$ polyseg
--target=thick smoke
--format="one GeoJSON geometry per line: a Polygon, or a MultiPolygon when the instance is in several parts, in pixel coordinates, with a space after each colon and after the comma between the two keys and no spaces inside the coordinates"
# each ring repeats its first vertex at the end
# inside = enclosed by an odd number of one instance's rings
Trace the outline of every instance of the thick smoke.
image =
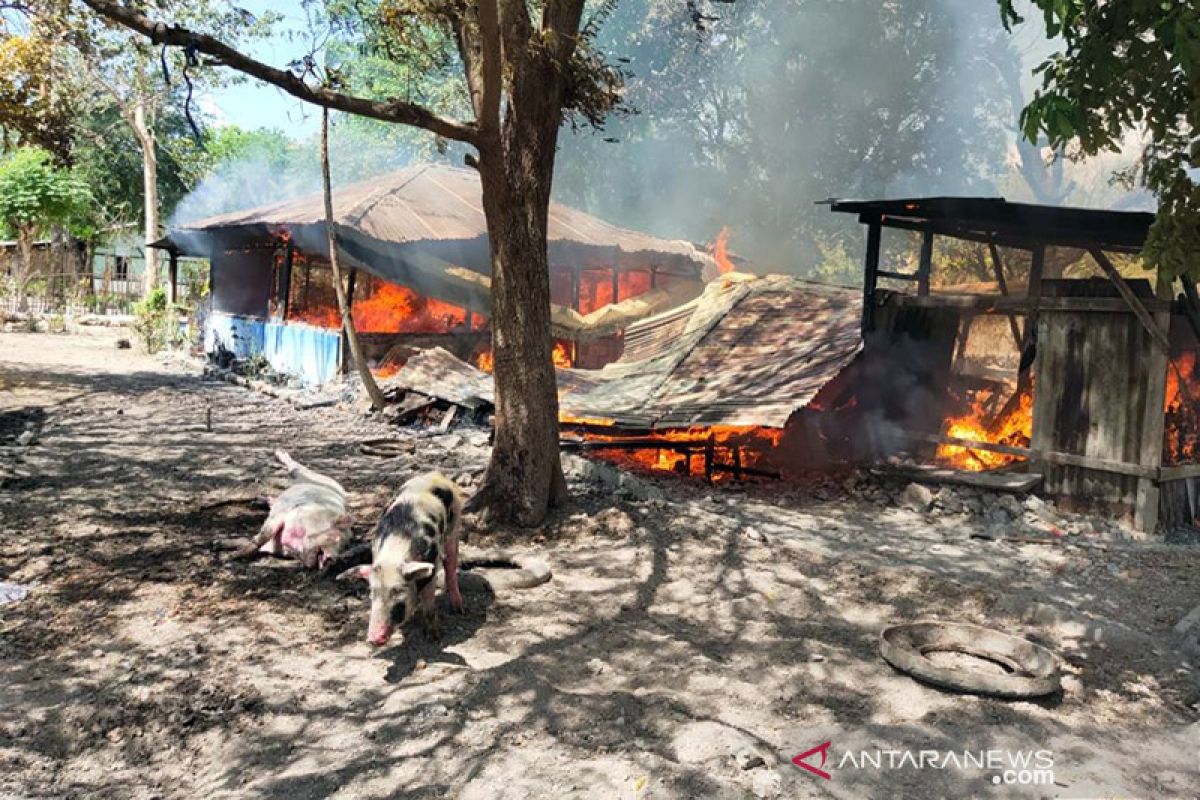
{"type": "Polygon", "coordinates": [[[1037,13],[1014,36],[1003,29],[995,0],[919,0],[867,2],[836,0],[751,0],[710,4],[717,19],[698,37],[684,3],[662,1],[647,14],[644,4],[622,4],[603,30],[600,47],[612,55],[629,57],[628,98],[640,113],[627,119],[613,119],[603,133],[564,133],[555,186],[558,198],[616,222],[666,236],[709,242],[724,225],[732,230],[731,247],[763,270],[810,274],[842,281],[857,279],[862,234],[855,220],[815,204],[822,199],[955,195],[1006,196],[1014,200],[1105,207],[1129,204],[1107,179],[1118,159],[1099,165],[1049,164],[1038,147],[1018,145],[1017,118],[1034,89],[1032,70],[1052,49],[1038,30],[1037,13]]]}

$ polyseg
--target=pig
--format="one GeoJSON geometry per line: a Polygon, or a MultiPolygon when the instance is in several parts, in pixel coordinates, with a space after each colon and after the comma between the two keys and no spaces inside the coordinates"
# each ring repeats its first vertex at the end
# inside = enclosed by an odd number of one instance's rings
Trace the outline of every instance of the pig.
{"type": "Polygon", "coordinates": [[[339,554],[349,539],[352,519],[346,510],[346,490],[335,480],[301,465],[281,449],[274,454],[287,470],[292,484],[278,496],[269,499],[270,511],[257,536],[236,554],[241,557],[248,557],[259,551],[275,555],[298,556],[305,568],[324,567],[326,561],[339,554]]]}
{"type": "Polygon", "coordinates": [[[438,622],[434,605],[435,575],[439,564],[444,568],[446,592],[453,607],[461,611],[464,605],[458,582],[458,550],[463,503],[462,492],[454,482],[436,471],[417,476],[407,481],[376,525],[372,541],[372,563],[347,570],[340,576],[366,579],[370,586],[370,610],[367,641],[374,646],[386,645],[393,633],[392,614],[397,602],[404,600],[404,624],[418,615],[427,634],[434,638],[438,635],[438,622]]]}

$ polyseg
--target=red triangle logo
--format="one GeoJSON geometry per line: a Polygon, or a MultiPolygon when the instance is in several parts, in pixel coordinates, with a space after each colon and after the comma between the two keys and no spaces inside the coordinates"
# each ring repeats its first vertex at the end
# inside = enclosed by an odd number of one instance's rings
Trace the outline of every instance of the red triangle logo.
{"type": "Polygon", "coordinates": [[[793,757],[792,763],[799,767],[827,780],[831,780],[831,774],[806,762],[805,759],[819,752],[821,756],[821,760],[820,767],[824,767],[827,760],[827,752],[831,745],[831,741],[827,741],[821,744],[793,757]]]}

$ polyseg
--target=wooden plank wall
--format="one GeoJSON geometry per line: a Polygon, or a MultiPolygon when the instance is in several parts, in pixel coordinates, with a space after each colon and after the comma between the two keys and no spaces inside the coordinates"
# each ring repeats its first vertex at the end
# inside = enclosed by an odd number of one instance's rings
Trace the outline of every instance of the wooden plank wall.
{"type": "MultiPolygon", "coordinates": [[[[1032,446],[1036,450],[1054,451],[1134,464],[1142,463],[1142,434],[1151,384],[1150,370],[1156,360],[1148,357],[1154,346],[1150,336],[1134,314],[1044,310],[1039,315],[1035,369],[1036,376],[1032,446]]],[[[1045,491],[1065,507],[1093,513],[1108,513],[1132,520],[1139,489],[1139,478],[1075,466],[1044,463],[1045,491]]],[[[1045,296],[1107,296],[1114,292],[1108,282],[1049,280],[1042,283],[1045,296]]],[[[1140,296],[1153,297],[1148,284],[1143,281],[1135,289],[1140,296]]]]}

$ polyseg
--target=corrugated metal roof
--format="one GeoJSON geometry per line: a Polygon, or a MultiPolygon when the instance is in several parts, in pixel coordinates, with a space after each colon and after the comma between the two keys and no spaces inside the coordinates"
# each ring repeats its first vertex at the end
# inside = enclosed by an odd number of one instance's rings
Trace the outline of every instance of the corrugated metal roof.
{"type": "Polygon", "coordinates": [[[686,306],[631,325],[626,333],[627,349],[621,360],[595,372],[567,370],[560,380],[561,408],[574,417],[610,419],[619,424],[642,427],[678,427],[692,425],[717,425],[782,427],[792,412],[804,407],[828,381],[838,374],[860,352],[860,295],[857,291],[778,276],[751,279],[739,278],[711,283],[704,294],[686,306]]]}
{"type": "MultiPolygon", "coordinates": [[[[623,426],[643,429],[708,425],[783,427],[790,415],[803,407],[860,352],[860,292],[781,276],[757,278],[735,274],[710,284],[703,295],[681,307],[631,325],[626,333],[627,348],[621,359],[599,370],[557,370],[561,412],[573,418],[604,420],[623,426]]],[[[471,386],[471,391],[491,401],[491,383],[484,374],[446,353],[415,355],[392,381],[438,397],[444,386],[471,386]]]]}
{"type": "MultiPolygon", "coordinates": [[[[477,171],[424,163],[369,180],[338,187],[333,194],[334,215],[338,224],[381,242],[400,245],[484,239],[487,234],[479,176],[477,171]]],[[[548,238],[553,262],[556,245],[614,250],[627,254],[651,254],[694,263],[698,269],[713,264],[711,256],[687,241],[665,239],[618,227],[559,203],[550,204],[548,238]]],[[[214,216],[180,225],[179,233],[252,226],[298,226],[324,224],[323,196],[318,193],[296,199],[252,209],[214,216]]]]}

